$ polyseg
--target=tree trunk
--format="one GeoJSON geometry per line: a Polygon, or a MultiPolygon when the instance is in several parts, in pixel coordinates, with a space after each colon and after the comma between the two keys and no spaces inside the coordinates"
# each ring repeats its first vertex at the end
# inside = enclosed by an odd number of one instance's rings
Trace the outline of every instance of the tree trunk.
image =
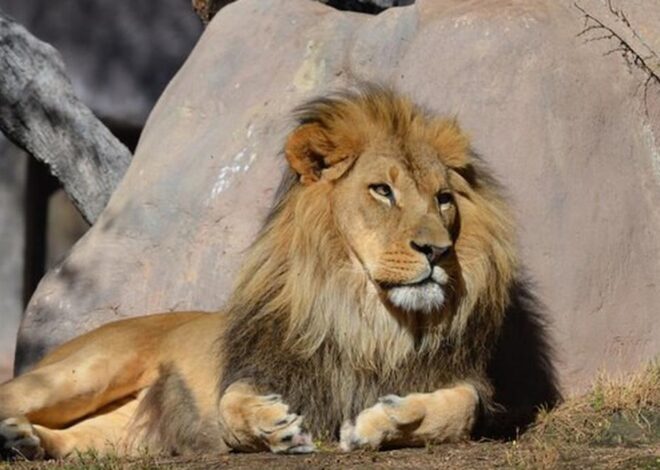
{"type": "Polygon", "coordinates": [[[54,48],[31,35],[26,29],[0,12],[0,128],[7,137],[34,157],[47,165],[52,174],[60,180],[64,189],[86,220],[92,224],[106,205],[112,193],[128,167],[132,155],[75,95],[60,55],[54,48]]]}

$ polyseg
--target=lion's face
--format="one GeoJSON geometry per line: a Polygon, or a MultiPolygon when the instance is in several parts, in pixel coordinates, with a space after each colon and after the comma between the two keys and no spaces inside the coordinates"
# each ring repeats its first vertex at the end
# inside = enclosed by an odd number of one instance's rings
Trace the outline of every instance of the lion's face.
{"type": "MultiPolygon", "coordinates": [[[[498,312],[506,302],[508,286],[516,265],[513,247],[513,234],[506,205],[495,183],[470,149],[469,141],[454,121],[433,116],[404,98],[382,89],[312,101],[298,110],[299,124],[286,140],[285,153],[291,168],[298,174],[297,201],[304,210],[294,218],[306,240],[314,240],[298,250],[305,255],[315,251],[328,255],[343,249],[376,287],[385,305],[409,312],[428,314],[447,306],[447,312],[462,311],[461,329],[475,305],[492,305],[498,312]],[[327,231],[337,229],[341,245],[321,246],[331,240],[327,231]]],[[[338,262],[338,256],[325,259],[321,269],[330,269],[327,264],[338,262]]]]}
{"type": "Polygon", "coordinates": [[[456,276],[456,259],[453,247],[458,231],[458,211],[450,181],[449,169],[442,162],[433,146],[423,140],[402,142],[392,138],[384,138],[368,144],[350,170],[336,182],[332,194],[335,220],[357,262],[362,265],[387,302],[402,310],[424,313],[436,312],[444,305],[456,276]]]}

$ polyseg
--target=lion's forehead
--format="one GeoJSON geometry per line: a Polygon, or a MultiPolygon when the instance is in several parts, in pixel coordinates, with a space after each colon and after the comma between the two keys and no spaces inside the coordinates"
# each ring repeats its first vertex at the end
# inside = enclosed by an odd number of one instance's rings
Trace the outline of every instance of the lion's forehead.
{"type": "Polygon", "coordinates": [[[409,188],[418,190],[419,192],[432,194],[448,186],[449,182],[446,167],[435,150],[429,145],[422,142],[418,142],[414,144],[395,144],[389,143],[376,143],[367,149],[360,158],[358,168],[362,168],[372,179],[379,179],[392,184],[399,189],[409,188]]]}

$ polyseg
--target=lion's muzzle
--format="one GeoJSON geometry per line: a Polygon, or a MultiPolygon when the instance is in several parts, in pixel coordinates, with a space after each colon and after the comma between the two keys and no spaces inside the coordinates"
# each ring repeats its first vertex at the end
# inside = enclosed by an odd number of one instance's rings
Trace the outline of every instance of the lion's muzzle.
{"type": "Polygon", "coordinates": [[[444,287],[447,285],[449,278],[445,270],[438,266],[434,266],[430,274],[424,279],[414,283],[392,286],[387,289],[387,297],[393,305],[405,311],[414,312],[418,312],[427,314],[436,311],[441,308],[445,301],[446,297],[444,287]]]}

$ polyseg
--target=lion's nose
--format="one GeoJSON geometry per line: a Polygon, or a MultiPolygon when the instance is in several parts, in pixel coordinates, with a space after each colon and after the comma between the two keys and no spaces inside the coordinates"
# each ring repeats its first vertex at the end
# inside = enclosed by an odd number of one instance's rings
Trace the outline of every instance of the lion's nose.
{"type": "Polygon", "coordinates": [[[451,244],[440,246],[429,244],[421,244],[411,241],[411,247],[415,250],[425,255],[431,264],[436,264],[449,254],[451,249],[451,244]]]}

